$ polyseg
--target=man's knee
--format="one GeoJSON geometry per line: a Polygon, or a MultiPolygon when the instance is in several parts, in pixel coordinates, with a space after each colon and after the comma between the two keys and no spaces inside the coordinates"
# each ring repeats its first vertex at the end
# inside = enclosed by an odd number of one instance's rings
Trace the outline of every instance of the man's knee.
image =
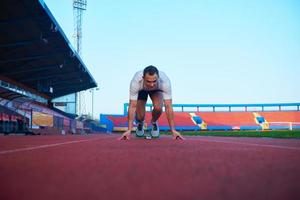
{"type": "Polygon", "coordinates": [[[153,110],[153,111],[157,113],[161,113],[163,110],[161,105],[154,105],[153,110]]]}

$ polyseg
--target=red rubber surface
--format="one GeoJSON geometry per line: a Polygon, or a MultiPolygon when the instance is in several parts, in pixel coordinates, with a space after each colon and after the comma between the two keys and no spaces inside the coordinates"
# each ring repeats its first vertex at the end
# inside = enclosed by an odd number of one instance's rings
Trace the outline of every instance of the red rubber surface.
{"type": "Polygon", "coordinates": [[[300,140],[294,139],[241,138],[211,137],[189,137],[184,141],[175,141],[167,136],[154,140],[137,139],[133,137],[128,141],[118,141],[117,137],[121,135],[91,135],[87,136],[0,136],[0,200],[40,199],[45,200],[62,199],[79,200],[83,199],[126,200],[174,200],[181,199],[196,200],[203,199],[207,200],[228,199],[249,200],[266,199],[277,200],[300,199],[300,140]]]}

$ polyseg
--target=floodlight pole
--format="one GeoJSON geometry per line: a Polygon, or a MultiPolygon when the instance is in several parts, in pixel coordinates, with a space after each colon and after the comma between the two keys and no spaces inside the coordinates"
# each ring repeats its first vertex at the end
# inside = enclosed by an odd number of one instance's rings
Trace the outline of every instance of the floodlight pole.
{"type": "Polygon", "coordinates": [[[87,10],[86,9],[87,4],[87,0],[73,0],[73,7],[74,25],[75,25],[74,29],[74,33],[73,38],[74,36],[75,42],[76,50],[79,55],[81,54],[81,49],[82,31],[82,24],[83,20],[82,15],[83,17],[83,11],[87,10]]]}
{"type": "MultiPolygon", "coordinates": [[[[83,11],[86,10],[87,2],[87,0],[73,0],[73,8],[74,26],[74,34],[73,34],[75,46],[76,46],[76,50],[79,55],[81,55],[81,51],[82,29],[82,21],[83,11]]],[[[75,106],[76,114],[80,115],[82,111],[81,108],[81,94],[82,93],[78,92],[76,93],[75,94],[75,106]],[[77,108],[78,106],[78,110],[77,108]]]]}

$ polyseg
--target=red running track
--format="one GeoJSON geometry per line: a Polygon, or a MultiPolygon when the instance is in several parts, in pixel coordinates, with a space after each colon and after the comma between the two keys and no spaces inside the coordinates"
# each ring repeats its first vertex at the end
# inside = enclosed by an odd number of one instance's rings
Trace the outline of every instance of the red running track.
{"type": "Polygon", "coordinates": [[[123,200],[187,200],[217,200],[221,199],[240,200],[293,200],[300,199],[300,140],[292,139],[245,138],[223,137],[189,137],[184,141],[175,141],[167,136],[154,140],[149,140],[134,138],[128,141],[117,141],[117,135],[61,136],[0,136],[0,200],[7,200],[15,199],[46,200],[61,199],[80,200],[84,199],[123,200]]]}

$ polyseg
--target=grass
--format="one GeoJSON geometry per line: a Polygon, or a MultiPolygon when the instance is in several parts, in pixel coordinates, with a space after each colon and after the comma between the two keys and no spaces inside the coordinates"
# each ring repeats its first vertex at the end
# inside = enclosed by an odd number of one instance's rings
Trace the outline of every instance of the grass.
{"type": "MultiPolygon", "coordinates": [[[[217,136],[246,137],[261,137],[280,138],[300,138],[300,130],[267,130],[265,131],[182,131],[181,134],[183,135],[202,136],[217,136]]],[[[170,132],[161,132],[161,134],[170,134],[170,132]]]]}

